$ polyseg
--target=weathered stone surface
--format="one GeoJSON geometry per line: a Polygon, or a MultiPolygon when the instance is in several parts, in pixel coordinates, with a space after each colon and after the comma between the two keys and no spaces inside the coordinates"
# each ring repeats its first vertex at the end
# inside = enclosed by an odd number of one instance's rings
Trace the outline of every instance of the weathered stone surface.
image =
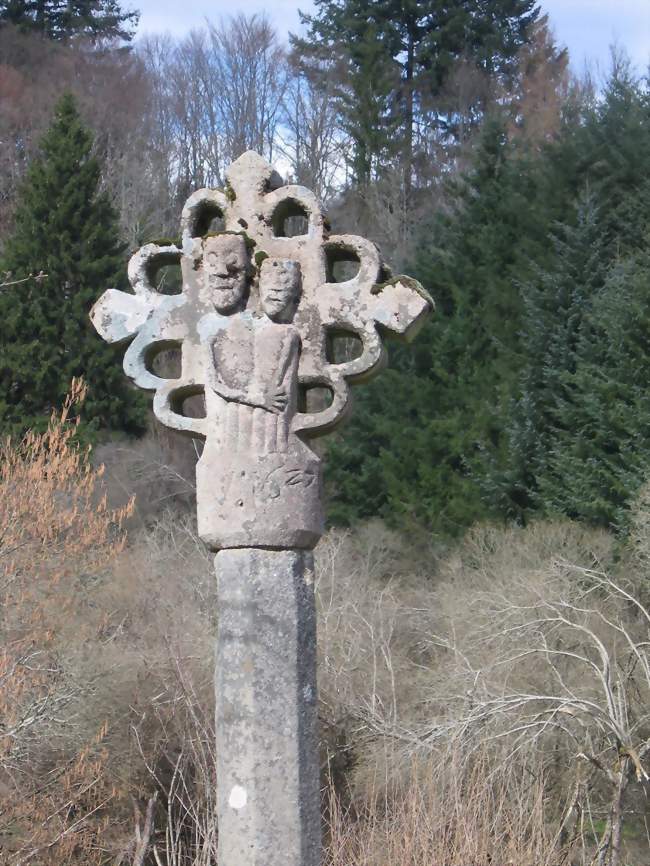
{"type": "Polygon", "coordinates": [[[313,558],[309,551],[223,550],[215,556],[219,604],[219,621],[216,658],[216,710],[219,841],[218,859],[221,866],[316,866],[320,861],[320,815],[317,734],[316,655],[313,558]]]}
{"type": "Polygon", "coordinates": [[[138,386],[155,391],[153,410],[162,423],[206,441],[197,469],[199,534],[214,549],[248,546],[311,549],[323,530],[320,460],[307,444],[310,437],[331,431],[350,411],[349,383],[369,378],[381,369],[385,354],[379,329],[410,340],[432,309],[432,301],[415,280],[391,276],[374,244],[358,236],[331,236],[322,209],[313,194],[303,187],[283,184],[270,165],[258,155],[248,151],[229,168],[227,190],[199,190],[189,198],[182,212],[182,246],[147,244],[132,257],[128,270],[135,295],[108,290],[90,314],[99,333],[110,342],[130,341],[123,368],[138,386]],[[163,265],[180,262],[183,282],[180,294],[166,297],[155,291],[155,274],[163,265]],[[181,348],[181,374],[178,379],[164,380],[151,369],[156,352],[175,347],[181,348]],[[336,364],[327,351],[332,334],[355,335],[361,343],[360,355],[352,360],[336,364]],[[328,390],[331,404],[316,412],[305,411],[300,395],[313,386],[328,390]],[[204,418],[189,417],[182,411],[185,398],[203,393],[206,413],[204,418]],[[333,282],[334,265],[340,260],[357,262],[357,274],[343,282],[333,282]],[[287,236],[291,218],[303,220],[303,234],[287,236]],[[224,219],[225,231],[212,233],[208,230],[215,216],[224,219]]]}
{"type": "Polygon", "coordinates": [[[211,354],[206,377],[206,407],[208,416],[214,419],[197,470],[197,489],[199,534],[212,548],[256,546],[298,548],[312,548],[323,531],[320,462],[314,453],[291,431],[298,404],[298,372],[301,350],[301,334],[292,322],[301,297],[301,270],[298,261],[266,258],[261,265],[258,284],[260,310],[257,316],[242,307],[246,261],[244,240],[238,235],[224,235],[210,239],[211,248],[220,247],[212,263],[204,261],[204,281],[212,294],[220,290],[230,316],[214,318],[206,324],[205,339],[211,354]],[[215,284],[214,267],[222,271],[215,284]],[[229,272],[221,262],[229,262],[229,272]]]}

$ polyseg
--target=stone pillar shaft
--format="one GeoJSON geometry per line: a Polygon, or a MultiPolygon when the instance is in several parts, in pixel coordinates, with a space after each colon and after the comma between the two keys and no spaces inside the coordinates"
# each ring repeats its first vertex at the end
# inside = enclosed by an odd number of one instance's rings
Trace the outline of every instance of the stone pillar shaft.
{"type": "Polygon", "coordinates": [[[218,588],[219,623],[216,652],[216,727],[219,840],[219,866],[318,866],[320,859],[320,809],[317,722],[316,667],[316,628],[312,553],[304,550],[224,549],[214,556],[218,588]]]}

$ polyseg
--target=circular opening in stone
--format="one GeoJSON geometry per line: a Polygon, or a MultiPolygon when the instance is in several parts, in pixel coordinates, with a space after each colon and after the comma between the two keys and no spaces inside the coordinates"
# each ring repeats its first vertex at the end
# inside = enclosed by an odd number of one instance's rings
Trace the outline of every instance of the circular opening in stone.
{"type": "Polygon", "coordinates": [[[225,231],[225,219],[221,209],[215,202],[203,202],[199,207],[195,216],[194,226],[192,232],[192,237],[202,237],[206,235],[225,231]]]}
{"type": "Polygon", "coordinates": [[[145,264],[147,276],[147,281],[150,287],[164,294],[179,294],[182,288],[182,281],[180,263],[180,252],[160,249],[153,255],[148,258],[145,264]]]}
{"type": "Polygon", "coordinates": [[[325,249],[326,255],[327,281],[331,283],[340,283],[353,279],[358,275],[361,265],[360,257],[354,249],[338,244],[326,244],[325,249]]]}
{"type": "Polygon", "coordinates": [[[180,264],[167,264],[160,267],[156,270],[154,286],[160,294],[169,295],[181,294],[182,288],[182,276],[180,264]]]}
{"type": "Polygon", "coordinates": [[[298,408],[299,412],[313,414],[323,411],[331,405],[333,400],[333,389],[329,386],[323,383],[307,384],[300,384],[298,396],[298,408]]]}
{"type": "Polygon", "coordinates": [[[349,362],[355,360],[361,356],[363,352],[363,343],[360,337],[356,332],[342,328],[339,326],[328,326],[326,332],[326,359],[328,363],[335,364],[340,364],[349,362]]]}
{"type": "Polygon", "coordinates": [[[179,379],[182,374],[182,358],[181,343],[174,341],[160,341],[151,345],[148,350],[145,359],[145,366],[149,372],[161,378],[168,379],[179,379]]]}
{"type": "Polygon", "coordinates": [[[170,401],[171,409],[177,414],[185,417],[198,419],[206,417],[205,394],[203,385],[188,385],[176,389],[172,395],[170,401]]]}
{"type": "Polygon", "coordinates": [[[275,237],[292,237],[303,236],[308,234],[310,213],[304,204],[295,199],[289,198],[279,203],[274,212],[272,218],[272,222],[273,232],[275,237]]]}

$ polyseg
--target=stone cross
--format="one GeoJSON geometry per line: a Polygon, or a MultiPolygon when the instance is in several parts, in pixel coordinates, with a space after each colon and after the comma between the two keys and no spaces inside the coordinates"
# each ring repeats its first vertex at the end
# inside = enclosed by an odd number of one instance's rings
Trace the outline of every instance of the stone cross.
{"type": "Polygon", "coordinates": [[[384,333],[412,339],[432,309],[433,303],[419,283],[407,277],[392,277],[373,242],[353,235],[333,235],[315,194],[302,186],[286,185],[262,156],[248,151],[229,167],[225,190],[201,189],[188,198],[182,213],[180,243],[147,243],[131,257],[128,272],[134,294],[108,289],[94,306],[90,316],[99,334],[110,343],[131,341],[124,358],[124,371],[139,386],[154,392],[153,411],[161,423],[205,442],[196,470],[198,528],[201,538],[216,554],[219,616],[216,665],[216,716],[219,853],[220,866],[316,866],[320,861],[320,819],[316,684],[316,640],[312,549],[323,532],[320,459],[309,446],[310,438],[332,431],[350,412],[350,385],[377,374],[385,361],[384,333]],[[156,273],[168,264],[181,264],[182,288],[179,294],[163,295],[156,288],[156,273]],[[155,355],[171,348],[180,349],[181,367],[179,378],[164,379],[154,371],[155,355]],[[332,354],[333,337],[352,336],[359,350],[355,358],[339,362],[332,354]],[[317,387],[329,392],[329,405],[307,412],[306,392],[317,387]],[[202,394],[205,410],[202,418],[189,417],[183,410],[186,399],[202,394]],[[337,262],[350,262],[357,272],[347,280],[334,281],[337,262]],[[224,230],[210,231],[216,219],[224,230]],[[289,236],[291,226],[304,232],[289,236]]]}

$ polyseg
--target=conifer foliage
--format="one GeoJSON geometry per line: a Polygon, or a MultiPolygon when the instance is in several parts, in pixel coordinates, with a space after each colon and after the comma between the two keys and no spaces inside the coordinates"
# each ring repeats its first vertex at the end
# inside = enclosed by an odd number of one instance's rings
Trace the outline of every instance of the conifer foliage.
{"type": "Polygon", "coordinates": [[[140,14],[134,12],[123,11],[116,0],[45,0],[0,0],[0,25],[12,24],[22,32],[35,32],[53,40],[64,41],[74,37],[84,37],[91,40],[106,39],[131,40],[140,14]]]}
{"type": "Polygon", "coordinates": [[[138,432],[144,425],[143,399],[129,385],[122,372],[118,352],[98,340],[89,320],[89,309],[103,290],[109,287],[125,288],[125,250],[119,239],[116,215],[108,197],[99,190],[100,166],[91,153],[92,137],[80,119],[73,97],[65,95],[56,108],[53,122],[42,142],[41,155],[30,167],[16,214],[14,235],[7,242],[0,270],[8,274],[8,285],[0,291],[0,319],[3,323],[3,338],[0,359],[0,430],[4,433],[20,433],[29,428],[43,429],[53,408],[63,402],[73,377],[84,377],[90,390],[83,418],[98,427],[138,432]]]}
{"type": "MultiPolygon", "coordinates": [[[[420,128],[430,126],[434,117],[444,134],[455,134],[455,120],[442,95],[454,70],[464,62],[479,75],[507,81],[515,70],[520,49],[531,41],[541,11],[534,0],[492,0],[488,3],[477,3],[473,0],[423,0],[315,0],[315,14],[301,16],[308,33],[303,39],[292,35],[292,43],[301,63],[317,81],[332,73],[339,84],[336,93],[344,123],[353,145],[350,163],[357,183],[363,186],[379,175],[392,160],[400,163],[404,172],[407,198],[417,162],[428,159],[431,142],[421,138],[420,128]]],[[[472,108],[480,114],[479,104],[472,108]]]]}
{"type": "Polygon", "coordinates": [[[440,536],[461,532],[476,519],[513,519],[524,522],[536,514],[565,515],[601,526],[624,528],[628,506],[650,474],[650,100],[647,83],[636,80],[624,62],[617,58],[602,98],[568,103],[559,137],[539,150],[511,141],[498,121],[486,123],[470,173],[450,190],[451,214],[435,218],[423,231],[413,271],[438,301],[438,313],[409,354],[393,350],[391,379],[359,393],[359,405],[349,432],[331,446],[329,471],[333,518],[345,522],[371,515],[414,518],[440,536]]]}

